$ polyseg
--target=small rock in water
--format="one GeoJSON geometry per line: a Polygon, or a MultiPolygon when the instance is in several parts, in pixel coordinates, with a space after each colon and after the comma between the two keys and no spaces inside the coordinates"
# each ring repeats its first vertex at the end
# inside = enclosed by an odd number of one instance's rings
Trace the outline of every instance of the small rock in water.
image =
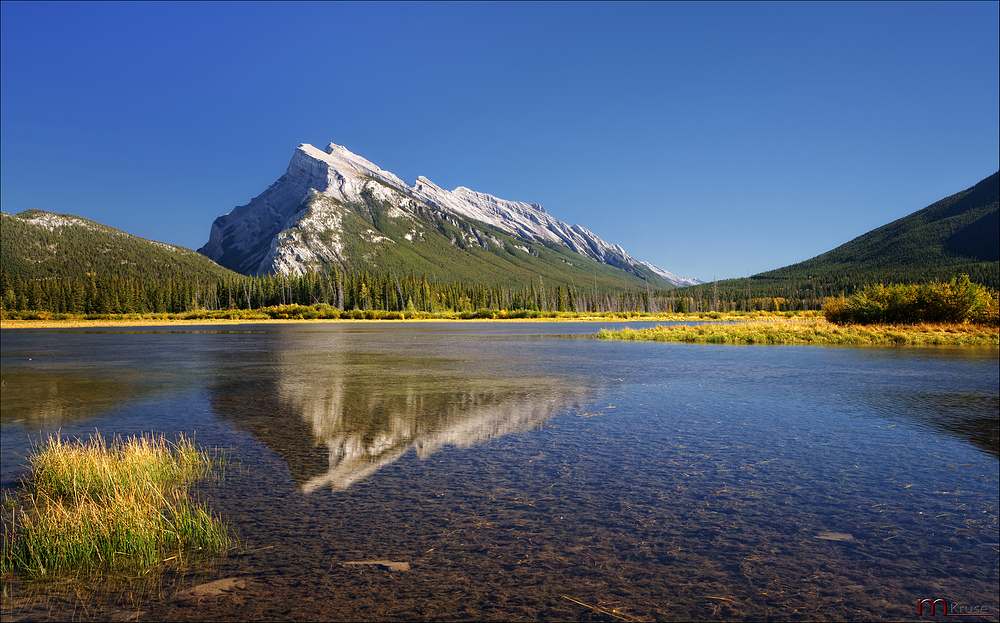
{"type": "Polygon", "coordinates": [[[816,538],[827,540],[840,541],[855,541],[855,538],[851,534],[836,532],[825,531],[817,534],[816,538]]]}
{"type": "Polygon", "coordinates": [[[375,567],[391,571],[409,571],[410,567],[408,562],[400,562],[384,560],[369,560],[367,561],[351,561],[340,563],[346,567],[359,567],[366,566],[375,567]]]}
{"type": "Polygon", "coordinates": [[[237,589],[244,589],[246,586],[246,581],[242,579],[230,578],[226,578],[194,587],[177,593],[174,597],[175,600],[186,600],[219,595],[237,589]]]}

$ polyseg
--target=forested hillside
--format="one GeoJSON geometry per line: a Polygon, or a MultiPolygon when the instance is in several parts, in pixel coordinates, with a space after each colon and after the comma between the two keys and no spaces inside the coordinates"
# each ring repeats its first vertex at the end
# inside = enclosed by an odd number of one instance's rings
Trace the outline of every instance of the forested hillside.
{"type": "Polygon", "coordinates": [[[741,279],[724,280],[703,286],[683,288],[677,294],[692,294],[706,306],[721,309],[753,307],[758,309],[795,308],[819,309],[824,297],[849,295],[871,284],[946,282],[965,273],[974,282],[996,289],[1000,288],[1000,173],[995,173],[972,187],[858,237],[830,251],[803,262],[741,279]]]}
{"type": "MultiPolygon", "coordinates": [[[[524,244],[492,228],[435,213],[433,221],[444,236],[430,237],[430,244],[400,254],[384,252],[402,245],[372,246],[362,235],[351,241],[352,249],[383,269],[342,269],[334,264],[321,271],[298,275],[244,276],[221,267],[195,251],[139,238],[76,216],[33,210],[14,215],[2,214],[2,262],[0,266],[0,306],[1,310],[80,314],[177,313],[199,310],[253,309],[281,305],[328,305],[342,310],[381,311],[461,312],[487,308],[535,311],[630,311],[671,306],[658,300],[664,295],[633,275],[582,256],[557,245],[534,243],[511,254],[498,245],[477,245],[469,242],[486,234],[511,246],[524,244]]],[[[367,223],[403,237],[384,222],[383,205],[374,201],[365,205],[351,206],[352,214],[367,223]]]]}
{"type": "Polygon", "coordinates": [[[971,280],[996,288],[1000,252],[1000,173],[996,173],[972,187],[907,216],[865,234],[824,254],[797,264],[757,275],[755,279],[760,281],[770,279],[780,281],[818,277],[836,278],[846,287],[851,284],[858,286],[873,282],[924,282],[934,280],[947,280],[959,274],[968,274],[971,280]]]}
{"type": "Polygon", "coordinates": [[[29,210],[15,215],[0,212],[0,264],[7,273],[27,280],[56,278],[85,280],[90,277],[150,280],[165,282],[180,279],[198,279],[202,281],[212,281],[235,274],[192,250],[136,237],[116,229],[72,215],[51,213],[40,210],[29,210]]]}

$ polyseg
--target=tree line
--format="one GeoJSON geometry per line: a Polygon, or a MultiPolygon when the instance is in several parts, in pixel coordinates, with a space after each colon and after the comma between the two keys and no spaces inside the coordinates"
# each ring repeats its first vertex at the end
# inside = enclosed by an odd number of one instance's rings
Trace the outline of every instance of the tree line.
{"type": "Polygon", "coordinates": [[[340,310],[382,311],[463,312],[483,309],[586,312],[616,312],[639,311],[654,313],[700,308],[704,305],[689,297],[671,296],[669,291],[631,288],[613,289],[588,289],[569,284],[552,284],[539,277],[521,285],[507,285],[431,280],[425,275],[370,271],[344,271],[332,266],[329,270],[298,275],[233,276],[215,279],[173,276],[163,279],[152,280],[120,275],[26,278],[0,267],[0,309],[11,312],[20,311],[90,314],[179,313],[201,310],[251,310],[284,305],[327,305],[340,310]]]}
{"type": "MultiPolygon", "coordinates": [[[[344,271],[335,266],[322,272],[309,272],[302,275],[229,276],[213,279],[202,276],[149,279],[120,275],[26,278],[0,267],[0,310],[7,312],[40,312],[82,314],[183,313],[201,310],[256,310],[281,306],[327,306],[343,311],[459,313],[487,311],[693,313],[716,312],[785,312],[827,309],[832,300],[845,300],[842,289],[809,280],[759,284],[752,277],[737,285],[731,280],[671,290],[633,288],[607,289],[581,287],[572,283],[552,284],[539,277],[522,285],[503,285],[432,279],[425,275],[372,271],[344,271]]],[[[921,301],[917,307],[949,287],[949,292],[992,291],[962,277],[954,284],[916,286],[874,285],[859,289],[870,299],[878,292],[893,292],[896,300],[921,301]]]]}

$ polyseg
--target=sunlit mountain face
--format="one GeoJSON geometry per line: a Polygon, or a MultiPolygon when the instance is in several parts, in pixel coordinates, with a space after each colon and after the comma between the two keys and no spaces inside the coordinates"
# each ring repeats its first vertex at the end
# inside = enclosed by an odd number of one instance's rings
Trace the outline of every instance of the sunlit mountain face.
{"type": "Polygon", "coordinates": [[[668,289],[678,285],[695,285],[699,281],[683,278],[630,256],[620,245],[609,243],[584,227],[569,224],[550,216],[541,205],[503,199],[461,187],[448,192],[421,175],[412,186],[344,147],[331,143],[324,151],[306,143],[296,148],[285,174],[253,200],[214,220],[207,243],[198,251],[225,267],[246,274],[299,274],[332,266],[360,269],[366,267],[442,275],[458,279],[474,278],[482,282],[504,281],[514,276],[523,281],[534,275],[564,281],[605,278],[638,286],[668,289]]]}

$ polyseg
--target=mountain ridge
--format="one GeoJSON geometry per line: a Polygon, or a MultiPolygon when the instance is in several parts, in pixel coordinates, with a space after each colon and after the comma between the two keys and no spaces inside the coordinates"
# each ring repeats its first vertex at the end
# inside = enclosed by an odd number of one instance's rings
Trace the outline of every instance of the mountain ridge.
{"type": "MultiPolygon", "coordinates": [[[[452,224],[466,230],[484,248],[494,245],[513,255],[517,251],[532,254],[533,245],[562,247],[574,253],[628,273],[632,282],[648,283],[654,287],[699,284],[632,257],[619,245],[611,245],[580,225],[569,225],[551,216],[540,205],[502,199],[461,186],[450,192],[419,175],[412,188],[392,173],[339,145],[330,143],[324,151],[305,143],[297,146],[285,174],[252,201],[214,220],[207,243],[198,251],[222,265],[244,274],[303,273],[332,262],[344,264],[372,259],[349,248],[356,244],[355,237],[366,238],[369,245],[420,244],[437,226],[428,221],[428,210],[440,212],[431,221],[464,219],[465,225],[452,224]],[[381,204],[370,212],[381,212],[382,224],[374,216],[371,230],[350,231],[346,220],[351,206],[381,204]],[[400,239],[380,229],[386,220],[410,221],[409,232],[400,239]],[[508,241],[497,233],[518,239],[508,241]]],[[[384,248],[376,254],[389,255],[384,248]]]]}

